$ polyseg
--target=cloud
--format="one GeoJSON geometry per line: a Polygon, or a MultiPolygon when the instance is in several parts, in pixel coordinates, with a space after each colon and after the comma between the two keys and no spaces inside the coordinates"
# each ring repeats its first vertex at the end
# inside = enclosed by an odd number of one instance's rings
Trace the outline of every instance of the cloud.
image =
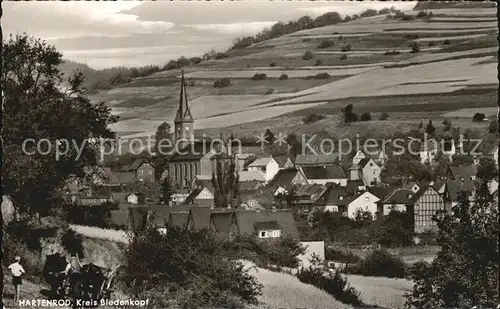
{"type": "Polygon", "coordinates": [[[4,15],[2,20],[5,33],[27,32],[32,35],[50,39],[101,35],[105,34],[113,37],[133,34],[163,32],[173,28],[176,24],[166,21],[147,21],[139,19],[137,15],[125,13],[121,11],[129,10],[141,4],[135,1],[107,2],[94,3],[90,2],[70,2],[52,1],[50,2],[17,2],[3,3],[4,15]]]}
{"type": "Polygon", "coordinates": [[[221,33],[230,34],[239,34],[243,33],[248,34],[254,34],[259,32],[266,28],[270,27],[277,22],[275,21],[263,21],[259,22],[250,22],[236,23],[214,24],[201,24],[185,25],[188,27],[203,31],[213,31],[221,33]]]}

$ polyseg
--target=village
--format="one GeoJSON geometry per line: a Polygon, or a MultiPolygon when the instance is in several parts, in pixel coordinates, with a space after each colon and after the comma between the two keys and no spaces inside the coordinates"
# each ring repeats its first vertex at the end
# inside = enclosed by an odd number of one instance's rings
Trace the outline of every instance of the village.
{"type": "MultiPolygon", "coordinates": [[[[446,165],[444,175],[433,181],[412,181],[411,174],[402,185],[389,185],[382,181],[382,172],[389,158],[387,153],[376,149],[368,154],[359,149],[349,157],[350,168],[346,169],[342,166],[338,154],[305,154],[274,156],[258,146],[246,146],[231,149],[223,144],[214,149],[194,139],[195,120],[191,114],[186,93],[186,83],[182,74],[179,105],[174,127],[175,139],[182,150],[169,156],[165,166],[157,167],[152,160],[138,158],[120,169],[103,167],[101,177],[93,177],[91,185],[71,176],[65,190],[65,196],[70,203],[82,209],[98,208],[104,205],[109,211],[107,220],[103,214],[95,225],[102,227],[111,227],[120,229],[143,228],[151,219],[158,230],[166,231],[167,227],[177,227],[190,229],[208,229],[225,238],[230,238],[236,235],[252,235],[259,239],[278,238],[284,235],[291,235],[302,240],[324,241],[324,239],[310,239],[307,234],[311,219],[316,212],[332,212],[354,220],[365,213],[374,220],[386,216],[393,210],[411,216],[412,235],[427,235],[437,231],[437,225],[433,218],[439,211],[450,211],[457,203],[459,192],[473,190],[479,155],[471,158],[472,163],[460,165],[446,165]],[[166,189],[167,199],[161,196],[166,189]]],[[[422,164],[432,164],[440,152],[431,142],[421,147],[419,157],[422,164]]],[[[85,212],[76,211],[73,215],[76,224],[93,225],[85,212]]],[[[452,139],[443,155],[451,162],[459,147],[452,139]]],[[[498,164],[498,152],[497,148],[486,155],[498,164]]],[[[498,192],[498,183],[493,179],[489,185],[491,194],[498,192]]],[[[316,253],[324,258],[324,247],[316,253]]],[[[421,238],[415,236],[414,244],[418,244],[421,238]]]]}

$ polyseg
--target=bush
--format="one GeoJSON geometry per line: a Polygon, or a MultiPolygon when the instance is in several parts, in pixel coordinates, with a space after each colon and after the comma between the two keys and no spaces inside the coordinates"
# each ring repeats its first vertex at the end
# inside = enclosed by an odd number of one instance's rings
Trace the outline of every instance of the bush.
{"type": "Polygon", "coordinates": [[[475,113],[473,117],[473,122],[481,122],[485,120],[486,116],[484,113],[475,113]]]}
{"type": "Polygon", "coordinates": [[[366,112],[362,114],[361,117],[361,121],[371,121],[372,118],[371,117],[370,113],[366,112]]]}
{"type": "Polygon", "coordinates": [[[153,226],[149,226],[142,232],[134,234],[130,243],[124,250],[125,262],[123,266],[123,273],[120,278],[125,285],[125,289],[132,295],[136,297],[145,297],[152,294],[156,295],[161,294],[164,298],[152,297],[153,307],[164,307],[169,306],[173,303],[182,308],[217,307],[226,307],[244,303],[257,304],[257,296],[261,294],[262,285],[256,282],[255,278],[247,273],[243,265],[233,257],[227,254],[222,242],[207,230],[192,231],[175,228],[169,229],[165,235],[159,233],[153,226]]]}
{"type": "Polygon", "coordinates": [[[340,60],[346,60],[347,58],[347,54],[342,54],[340,58],[340,60]]]}
{"type": "Polygon", "coordinates": [[[256,73],[252,78],[252,80],[256,81],[259,80],[265,80],[267,77],[267,75],[263,73],[256,73]]]}
{"type": "Polygon", "coordinates": [[[339,41],[342,41],[344,38],[341,34],[338,38],[339,41]]]}
{"type": "Polygon", "coordinates": [[[169,61],[163,68],[163,70],[169,70],[178,69],[179,67],[177,63],[177,61],[173,60],[169,61]]]}
{"type": "Polygon", "coordinates": [[[411,45],[411,53],[418,53],[420,50],[420,46],[417,42],[413,42],[411,45]]]}
{"type": "Polygon", "coordinates": [[[322,65],[322,61],[319,59],[318,59],[315,64],[315,66],[321,66],[322,65]]]}
{"type": "Polygon", "coordinates": [[[348,52],[352,50],[352,48],[351,44],[345,44],[347,45],[343,45],[341,48],[341,51],[344,52],[348,52]]]}
{"type": "Polygon", "coordinates": [[[410,15],[402,14],[404,15],[400,18],[405,21],[409,21],[414,19],[414,17],[410,15]]]}
{"type": "Polygon", "coordinates": [[[447,39],[442,43],[445,45],[450,45],[450,43],[451,43],[449,39],[447,39]]]}
{"type": "Polygon", "coordinates": [[[199,57],[193,57],[189,59],[191,63],[195,65],[201,63],[202,59],[199,57]]]}
{"type": "Polygon", "coordinates": [[[273,94],[275,90],[272,88],[271,88],[267,90],[266,94],[268,95],[273,94]]]}
{"type": "Polygon", "coordinates": [[[386,277],[393,278],[404,278],[406,274],[406,267],[403,261],[399,257],[391,255],[390,253],[383,249],[373,251],[366,256],[359,265],[356,272],[361,275],[366,276],[386,277]]]}
{"type": "Polygon", "coordinates": [[[306,124],[310,124],[316,122],[325,118],[325,116],[324,115],[320,115],[312,113],[303,118],[303,123],[306,124]]]}
{"type": "Polygon", "coordinates": [[[297,274],[298,279],[303,283],[310,284],[326,292],[331,295],[336,299],[343,303],[349,304],[354,306],[358,306],[362,305],[359,293],[353,288],[349,286],[347,279],[338,272],[324,274],[323,268],[317,267],[317,262],[307,269],[301,268],[297,274]]]}
{"type": "Polygon", "coordinates": [[[428,46],[431,47],[435,46],[437,44],[433,41],[429,41],[428,46]]]}
{"type": "Polygon", "coordinates": [[[400,53],[400,51],[394,50],[390,51],[386,51],[385,54],[386,55],[399,55],[400,53]]]}
{"type": "Polygon", "coordinates": [[[331,76],[327,73],[319,73],[313,76],[310,77],[313,79],[329,79],[330,77],[331,76]]]}
{"type": "Polygon", "coordinates": [[[322,42],[318,47],[318,49],[322,49],[334,46],[335,44],[333,40],[326,40],[322,42]]]}
{"type": "Polygon", "coordinates": [[[282,74],[279,79],[280,80],[287,80],[288,79],[288,75],[286,74],[282,74]]]}
{"type": "Polygon", "coordinates": [[[226,53],[218,52],[217,54],[216,52],[215,59],[220,59],[227,58],[228,56],[228,54],[226,53]]]}
{"type": "Polygon", "coordinates": [[[309,60],[313,59],[313,56],[312,52],[308,51],[307,51],[303,54],[302,59],[305,60],[309,60]]]}
{"type": "Polygon", "coordinates": [[[276,66],[276,62],[274,62],[270,64],[270,67],[275,67],[276,66]]]}
{"type": "Polygon", "coordinates": [[[387,120],[389,118],[389,114],[385,112],[381,114],[380,119],[382,121],[387,120]]]}
{"type": "Polygon", "coordinates": [[[361,261],[361,258],[351,252],[344,252],[340,250],[330,249],[328,248],[325,252],[325,259],[328,260],[333,261],[350,264],[351,263],[357,263],[361,261]]]}
{"type": "Polygon", "coordinates": [[[428,16],[427,12],[425,11],[420,11],[417,15],[417,16],[415,17],[420,18],[428,16]]]}
{"type": "Polygon", "coordinates": [[[229,79],[225,78],[217,80],[216,80],[213,85],[214,88],[221,88],[230,86],[231,83],[229,79]]]}
{"type": "Polygon", "coordinates": [[[69,253],[74,256],[74,255],[78,254],[78,256],[82,258],[84,257],[83,248],[83,240],[82,236],[76,233],[72,230],[67,230],[63,235],[61,239],[61,244],[65,250],[69,253]]]}

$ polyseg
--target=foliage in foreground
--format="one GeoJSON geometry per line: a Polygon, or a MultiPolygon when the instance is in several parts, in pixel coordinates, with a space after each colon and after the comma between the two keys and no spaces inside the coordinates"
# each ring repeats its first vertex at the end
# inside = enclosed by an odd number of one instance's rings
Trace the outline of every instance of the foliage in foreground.
{"type": "Polygon", "coordinates": [[[362,305],[359,293],[354,288],[349,286],[347,279],[337,272],[325,274],[324,270],[319,265],[319,261],[313,259],[312,264],[309,268],[301,268],[297,274],[298,279],[303,283],[310,284],[332,295],[336,299],[344,303],[356,306],[362,305]]]}
{"type": "Polygon", "coordinates": [[[394,278],[404,278],[406,274],[406,266],[402,260],[399,257],[391,255],[390,253],[385,250],[375,250],[366,256],[356,267],[352,268],[347,268],[349,273],[361,275],[366,276],[383,277],[394,278]]]}
{"type": "Polygon", "coordinates": [[[495,307],[500,301],[497,291],[499,266],[498,261],[498,242],[499,228],[497,198],[488,192],[488,181],[498,177],[498,172],[493,161],[485,159],[480,162],[476,178],[475,194],[460,192],[458,200],[458,204],[452,208],[451,213],[441,213],[435,217],[439,230],[437,240],[441,248],[436,257],[431,264],[423,262],[416,263],[410,271],[410,277],[415,283],[413,290],[407,297],[407,305],[419,308],[436,308],[440,307],[469,308],[473,306],[488,307],[495,307]],[[469,200],[474,197],[473,203],[469,200]]]}
{"type": "Polygon", "coordinates": [[[243,265],[225,251],[221,242],[207,230],[197,231],[187,231],[175,228],[168,230],[166,234],[161,234],[154,227],[150,227],[133,235],[129,246],[124,249],[125,262],[123,275],[121,279],[126,284],[126,288],[137,297],[151,297],[154,306],[168,307],[172,305],[176,305],[182,308],[199,308],[205,306],[213,306],[227,308],[239,307],[247,303],[257,303],[257,298],[261,292],[262,286],[245,270],[243,265]]]}

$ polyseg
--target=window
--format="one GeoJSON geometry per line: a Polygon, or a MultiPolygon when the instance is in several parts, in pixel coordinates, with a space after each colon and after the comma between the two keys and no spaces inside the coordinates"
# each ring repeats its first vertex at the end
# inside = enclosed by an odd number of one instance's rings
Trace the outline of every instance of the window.
{"type": "Polygon", "coordinates": [[[373,163],[370,163],[370,167],[373,167],[373,163]]]}
{"type": "Polygon", "coordinates": [[[343,200],[345,198],[343,196],[339,196],[339,200],[343,200]]]}
{"type": "Polygon", "coordinates": [[[259,236],[261,238],[266,238],[267,236],[267,232],[265,231],[260,231],[259,236]]]}

